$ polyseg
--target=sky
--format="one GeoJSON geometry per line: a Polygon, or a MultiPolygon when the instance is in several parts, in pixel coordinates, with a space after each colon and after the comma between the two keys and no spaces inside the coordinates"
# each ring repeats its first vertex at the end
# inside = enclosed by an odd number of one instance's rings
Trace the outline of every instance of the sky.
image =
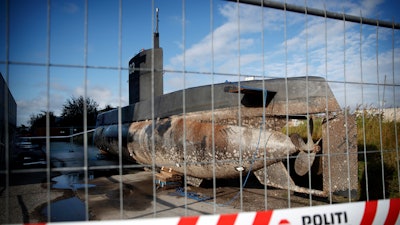
{"type": "MultiPolygon", "coordinates": [[[[214,83],[243,80],[247,77],[266,78],[309,76],[320,76],[326,78],[340,105],[355,108],[361,105],[371,107],[400,107],[400,31],[391,29],[329,19],[302,14],[217,0],[168,0],[121,0],[122,8],[119,0],[89,1],[87,11],[84,0],[50,0],[50,16],[48,16],[48,0],[10,0],[7,13],[6,0],[0,0],[0,71],[6,80],[17,103],[17,124],[29,125],[30,116],[49,110],[59,115],[68,98],[84,96],[86,87],[87,95],[98,103],[100,109],[108,105],[116,107],[128,105],[128,61],[142,49],[152,48],[152,36],[155,29],[155,7],[159,8],[159,24],[160,42],[164,55],[164,93],[191,87],[214,83]]],[[[335,12],[400,23],[400,2],[395,0],[326,1],[304,1],[286,0],[287,3],[335,12]]]]}

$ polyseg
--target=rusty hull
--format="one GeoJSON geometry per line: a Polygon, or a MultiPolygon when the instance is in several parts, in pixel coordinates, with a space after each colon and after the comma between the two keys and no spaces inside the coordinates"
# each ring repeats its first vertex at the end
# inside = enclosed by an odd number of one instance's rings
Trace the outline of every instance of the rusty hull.
{"type": "Polygon", "coordinates": [[[152,121],[148,121],[132,123],[129,129],[128,150],[131,157],[140,163],[150,165],[154,162],[157,167],[167,167],[181,173],[185,173],[189,176],[205,179],[212,178],[214,170],[216,178],[229,178],[238,177],[239,173],[236,167],[243,167],[245,173],[250,168],[257,170],[264,166],[263,160],[256,160],[264,157],[264,152],[269,160],[268,165],[280,160],[296,152],[295,147],[288,137],[280,132],[272,131],[261,131],[257,129],[228,125],[215,125],[213,134],[213,124],[208,122],[201,122],[190,119],[185,120],[181,117],[176,117],[159,120],[154,123],[154,133],[152,127],[152,121]]]}

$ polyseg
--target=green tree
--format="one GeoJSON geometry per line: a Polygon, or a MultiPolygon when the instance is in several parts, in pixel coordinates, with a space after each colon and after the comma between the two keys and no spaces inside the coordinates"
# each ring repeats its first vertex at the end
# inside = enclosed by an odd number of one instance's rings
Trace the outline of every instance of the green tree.
{"type": "Polygon", "coordinates": [[[95,126],[96,120],[97,115],[98,113],[97,109],[98,105],[94,100],[88,97],[87,96],[86,101],[83,96],[77,97],[79,98],[72,97],[66,101],[67,102],[63,105],[63,109],[61,114],[63,126],[72,126],[81,127],[83,126],[84,116],[84,105],[85,103],[86,102],[87,114],[87,126],[95,126]]]}
{"type": "MultiPolygon", "coordinates": [[[[34,132],[38,129],[36,128],[46,128],[46,111],[41,111],[41,113],[35,114],[30,115],[30,120],[29,120],[31,132],[36,133],[34,132]]],[[[49,114],[49,125],[50,127],[54,127],[56,124],[56,117],[53,112],[50,111],[49,114]]]]}

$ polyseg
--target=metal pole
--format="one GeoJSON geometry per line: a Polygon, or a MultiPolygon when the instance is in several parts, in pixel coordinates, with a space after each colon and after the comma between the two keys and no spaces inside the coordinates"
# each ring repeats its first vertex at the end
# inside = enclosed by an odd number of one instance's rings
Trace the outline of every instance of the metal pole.
{"type": "Polygon", "coordinates": [[[290,4],[267,0],[263,0],[263,4],[261,4],[262,0],[227,0],[225,1],[238,2],[253,5],[271,8],[283,10],[285,9],[288,11],[304,14],[306,11],[308,15],[323,17],[339,20],[344,20],[347,22],[361,23],[360,22],[362,18],[362,24],[377,26],[388,28],[396,29],[400,29],[400,24],[392,22],[373,19],[356,16],[347,14],[341,13],[332,12],[318,9],[306,7],[290,4]]]}

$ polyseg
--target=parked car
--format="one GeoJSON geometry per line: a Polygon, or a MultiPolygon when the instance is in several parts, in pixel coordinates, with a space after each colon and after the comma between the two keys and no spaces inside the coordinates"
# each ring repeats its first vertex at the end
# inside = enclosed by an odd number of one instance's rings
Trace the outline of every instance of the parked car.
{"type": "Polygon", "coordinates": [[[20,167],[41,166],[46,165],[46,154],[41,147],[37,144],[35,144],[27,140],[22,140],[19,142],[17,142],[12,155],[13,161],[12,159],[12,164],[16,167],[20,167]]]}

